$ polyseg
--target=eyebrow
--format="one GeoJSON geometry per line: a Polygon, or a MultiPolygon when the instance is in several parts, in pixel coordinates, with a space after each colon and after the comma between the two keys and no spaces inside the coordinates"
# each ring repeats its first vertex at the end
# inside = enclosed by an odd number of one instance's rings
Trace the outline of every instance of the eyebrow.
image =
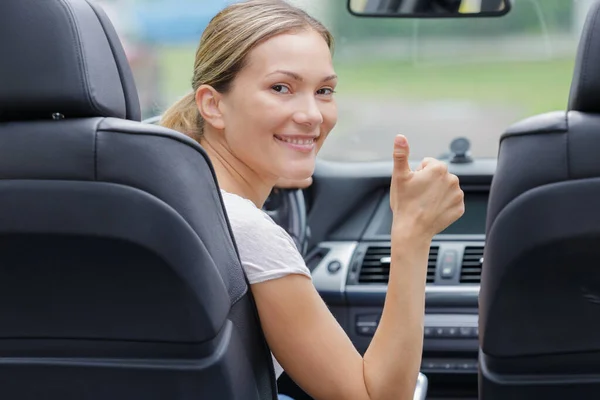
{"type": "MultiPolygon", "coordinates": [[[[304,80],[300,75],[296,73],[291,71],[281,70],[277,70],[270,73],[267,76],[279,73],[287,75],[296,80],[300,82],[304,81],[304,80]]],[[[336,79],[338,78],[338,76],[334,74],[328,76],[324,78],[321,82],[325,82],[336,79]]]]}

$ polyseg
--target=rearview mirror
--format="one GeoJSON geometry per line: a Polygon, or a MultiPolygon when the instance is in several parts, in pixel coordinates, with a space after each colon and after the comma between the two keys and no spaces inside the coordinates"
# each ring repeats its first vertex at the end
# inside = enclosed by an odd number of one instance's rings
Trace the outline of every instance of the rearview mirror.
{"type": "Polygon", "coordinates": [[[351,13],[357,16],[392,17],[433,18],[480,17],[499,16],[505,15],[510,9],[510,4],[509,0],[348,0],[348,8],[351,13]]]}

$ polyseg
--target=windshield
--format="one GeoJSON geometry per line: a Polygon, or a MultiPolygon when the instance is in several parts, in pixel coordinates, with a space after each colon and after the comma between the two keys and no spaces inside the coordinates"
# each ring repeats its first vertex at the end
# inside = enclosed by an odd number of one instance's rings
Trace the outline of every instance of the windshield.
{"type": "MultiPolygon", "coordinates": [[[[353,16],[347,11],[346,0],[289,0],[318,18],[330,28],[336,39],[334,61],[339,80],[336,96],[340,119],[319,153],[320,158],[339,161],[390,160],[393,138],[398,133],[406,134],[411,144],[411,159],[420,159],[427,156],[443,157],[455,137],[469,138],[473,157],[496,157],[500,135],[512,123],[532,115],[566,108],[579,35],[591,0],[512,0],[512,10],[504,17],[447,19],[366,18],[353,16]]],[[[194,55],[202,30],[215,13],[233,0],[100,0],[123,40],[137,82],[144,118],[160,114],[166,107],[189,91],[194,55]]]]}

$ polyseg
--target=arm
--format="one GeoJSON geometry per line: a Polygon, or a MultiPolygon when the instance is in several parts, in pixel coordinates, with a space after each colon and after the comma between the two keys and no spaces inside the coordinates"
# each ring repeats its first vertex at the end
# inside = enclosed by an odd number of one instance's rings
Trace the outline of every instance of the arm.
{"type": "Polygon", "coordinates": [[[409,149],[405,138],[400,136],[395,140],[394,155],[394,167],[390,192],[390,206],[393,212],[390,277],[382,317],[369,347],[362,358],[346,334],[329,311],[309,279],[298,274],[251,285],[266,338],[276,358],[294,381],[316,400],[358,400],[411,399],[415,388],[422,352],[426,268],[431,238],[464,214],[463,194],[459,186],[457,177],[448,173],[446,165],[434,159],[425,159],[417,171],[411,171],[408,162],[409,149]]]}
{"type": "Polygon", "coordinates": [[[412,399],[420,364],[423,332],[424,292],[429,243],[426,238],[409,237],[406,241],[392,243],[392,249],[405,249],[401,251],[392,250],[392,264],[387,296],[380,324],[363,359],[341,327],[334,318],[308,278],[295,275],[252,285],[252,291],[255,297],[265,335],[274,355],[291,378],[305,391],[317,400],[339,400],[412,399]]]}

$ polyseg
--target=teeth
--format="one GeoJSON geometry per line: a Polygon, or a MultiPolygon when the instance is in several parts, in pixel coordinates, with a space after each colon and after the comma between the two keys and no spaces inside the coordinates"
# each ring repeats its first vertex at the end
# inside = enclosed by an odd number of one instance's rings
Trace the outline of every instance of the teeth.
{"type": "Polygon", "coordinates": [[[292,144],[307,145],[311,144],[313,143],[315,139],[307,139],[301,140],[303,139],[297,139],[285,138],[279,137],[281,141],[287,142],[292,144]]]}

